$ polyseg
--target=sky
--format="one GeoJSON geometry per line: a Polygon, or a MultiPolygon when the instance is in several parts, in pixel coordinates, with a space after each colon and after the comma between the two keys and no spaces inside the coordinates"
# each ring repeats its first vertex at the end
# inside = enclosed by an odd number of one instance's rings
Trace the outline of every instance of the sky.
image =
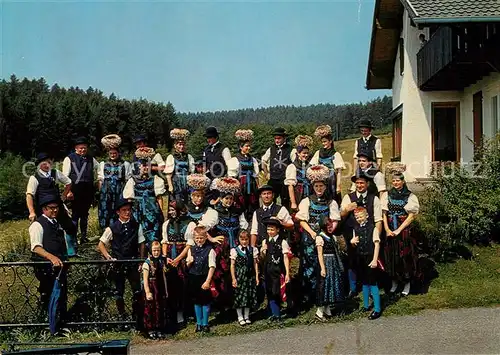
{"type": "Polygon", "coordinates": [[[387,94],[389,91],[369,91],[365,89],[365,83],[373,14],[374,0],[314,1],[199,1],[195,2],[183,1],[33,1],[23,2],[0,0],[0,78],[8,79],[13,73],[20,78],[45,78],[50,85],[56,83],[63,87],[98,88],[107,95],[114,93],[121,98],[171,102],[178,112],[193,112],[265,107],[279,105],[306,105],[324,103],[340,104],[363,101],[387,94]]]}

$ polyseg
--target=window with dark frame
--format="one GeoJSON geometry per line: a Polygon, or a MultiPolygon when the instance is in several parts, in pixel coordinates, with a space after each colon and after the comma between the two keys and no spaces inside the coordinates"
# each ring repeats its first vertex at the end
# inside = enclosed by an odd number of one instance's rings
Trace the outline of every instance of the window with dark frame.
{"type": "Polygon", "coordinates": [[[402,114],[400,114],[393,119],[393,133],[392,138],[393,136],[393,161],[400,161],[401,157],[402,143],[402,114]]]}
{"type": "Polygon", "coordinates": [[[399,43],[399,56],[400,62],[399,60],[400,71],[400,75],[403,75],[404,71],[404,63],[405,59],[404,52],[404,39],[402,38],[400,38],[399,43]]]}

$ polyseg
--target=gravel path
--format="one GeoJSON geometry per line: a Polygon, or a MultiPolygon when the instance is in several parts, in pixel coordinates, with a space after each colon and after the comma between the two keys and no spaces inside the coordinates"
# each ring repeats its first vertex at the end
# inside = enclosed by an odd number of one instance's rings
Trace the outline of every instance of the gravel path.
{"type": "Polygon", "coordinates": [[[433,311],[425,311],[415,316],[383,317],[376,321],[360,320],[345,323],[304,326],[270,330],[236,336],[200,338],[188,341],[176,341],[133,346],[130,353],[139,355],[154,354],[227,354],[367,354],[500,354],[500,307],[433,311]]]}

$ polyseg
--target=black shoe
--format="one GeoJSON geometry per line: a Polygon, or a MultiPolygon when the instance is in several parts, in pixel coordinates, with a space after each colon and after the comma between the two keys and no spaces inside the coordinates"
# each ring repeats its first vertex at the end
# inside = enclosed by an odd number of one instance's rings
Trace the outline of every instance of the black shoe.
{"type": "Polygon", "coordinates": [[[377,312],[375,311],[371,313],[368,318],[370,320],[374,320],[380,318],[381,314],[381,312],[377,312]]]}
{"type": "Polygon", "coordinates": [[[350,291],[347,297],[349,299],[353,299],[357,297],[358,295],[358,293],[356,292],[350,291]]]}
{"type": "Polygon", "coordinates": [[[86,237],[81,237],[80,240],[80,244],[84,244],[89,242],[89,239],[86,237]]]}
{"type": "Polygon", "coordinates": [[[361,308],[362,313],[363,312],[367,312],[371,311],[373,307],[372,306],[371,304],[368,308],[364,307],[361,308]]]}
{"type": "Polygon", "coordinates": [[[210,333],[210,328],[207,324],[206,326],[202,326],[202,331],[205,333],[210,333]]]}
{"type": "Polygon", "coordinates": [[[153,340],[156,340],[157,339],[157,335],[156,332],[152,331],[151,331],[149,332],[148,333],[148,337],[153,340]]]}
{"type": "Polygon", "coordinates": [[[200,325],[196,325],[196,329],[195,332],[199,332],[203,331],[203,327],[200,325]]]}

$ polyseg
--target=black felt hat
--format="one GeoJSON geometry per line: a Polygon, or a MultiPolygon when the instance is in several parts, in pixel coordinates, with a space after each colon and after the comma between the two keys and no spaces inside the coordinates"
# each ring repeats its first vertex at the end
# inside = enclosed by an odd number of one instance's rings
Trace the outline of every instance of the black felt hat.
{"type": "Polygon", "coordinates": [[[215,138],[219,136],[219,133],[216,127],[211,126],[206,128],[206,131],[204,135],[207,138],[215,138]]]}
{"type": "Polygon", "coordinates": [[[59,204],[61,201],[59,196],[57,195],[45,195],[40,198],[39,203],[40,207],[43,207],[53,203],[59,204]]]}
{"type": "Polygon", "coordinates": [[[361,120],[358,125],[358,128],[367,128],[372,129],[375,127],[371,124],[373,123],[369,120],[361,120]]]}
{"type": "Polygon", "coordinates": [[[375,160],[373,159],[373,155],[364,150],[362,150],[358,152],[357,157],[366,157],[369,161],[374,162],[375,160]]]}
{"type": "Polygon", "coordinates": [[[38,154],[36,158],[35,164],[38,166],[41,162],[51,159],[51,157],[48,153],[42,152],[38,154]]]}
{"type": "Polygon", "coordinates": [[[119,199],[115,206],[115,210],[117,211],[121,208],[127,205],[132,205],[134,201],[123,198],[120,198],[122,199],[119,199]]]}
{"type": "Polygon", "coordinates": [[[135,136],[134,136],[133,140],[133,144],[135,144],[141,142],[146,142],[147,140],[146,136],[143,134],[139,134],[135,136]]]}
{"type": "Polygon", "coordinates": [[[279,220],[275,218],[267,218],[263,220],[263,224],[266,226],[276,226],[277,228],[281,228],[282,226],[280,220],[279,220]]]}
{"type": "Polygon", "coordinates": [[[360,170],[359,169],[355,175],[351,177],[351,181],[355,183],[358,179],[363,179],[367,181],[368,182],[372,180],[366,173],[360,170]]]}
{"type": "Polygon", "coordinates": [[[287,137],[287,133],[285,129],[281,127],[276,127],[278,128],[275,128],[272,135],[274,136],[278,136],[287,137]]]}
{"type": "Polygon", "coordinates": [[[271,191],[273,192],[274,190],[272,186],[266,184],[266,185],[261,186],[258,190],[258,192],[259,196],[262,192],[267,191],[271,191]]]}
{"type": "Polygon", "coordinates": [[[75,139],[74,143],[75,147],[77,145],[84,144],[88,145],[88,140],[87,138],[83,136],[80,136],[75,139]]]}

